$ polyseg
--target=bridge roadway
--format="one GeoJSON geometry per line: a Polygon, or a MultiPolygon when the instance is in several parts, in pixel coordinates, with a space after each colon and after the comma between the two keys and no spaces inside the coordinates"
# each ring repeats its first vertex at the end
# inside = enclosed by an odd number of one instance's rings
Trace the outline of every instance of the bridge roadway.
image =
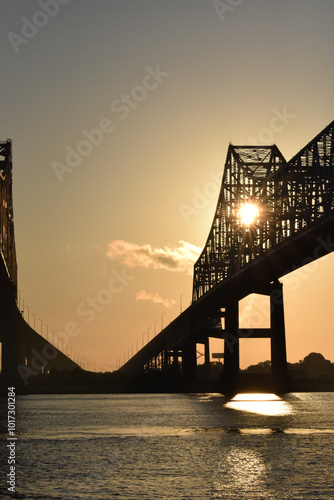
{"type": "MultiPolygon", "coordinates": [[[[270,294],[270,283],[274,282],[293,271],[326,255],[334,250],[334,213],[323,220],[317,221],[311,226],[300,231],[280,244],[267,251],[262,255],[243,267],[240,271],[216,285],[190,306],[139,351],[120,368],[119,372],[129,376],[133,376],[143,371],[144,366],[147,361],[164,351],[177,350],[188,340],[201,342],[206,337],[225,338],[229,331],[213,328],[197,330],[193,327],[196,319],[215,315],[219,309],[224,308],[232,297],[238,301],[252,293],[270,294]]],[[[263,328],[240,332],[240,336],[244,336],[256,338],[270,338],[271,331],[263,328]]]]}
{"type": "Polygon", "coordinates": [[[48,373],[51,369],[64,370],[72,370],[80,367],[68,357],[35,331],[24,319],[16,303],[16,288],[10,280],[8,270],[2,252],[0,252],[0,340],[2,348],[2,361],[0,383],[0,387],[5,386],[13,385],[17,387],[22,386],[26,387],[33,379],[33,377],[43,373],[48,373]]]}

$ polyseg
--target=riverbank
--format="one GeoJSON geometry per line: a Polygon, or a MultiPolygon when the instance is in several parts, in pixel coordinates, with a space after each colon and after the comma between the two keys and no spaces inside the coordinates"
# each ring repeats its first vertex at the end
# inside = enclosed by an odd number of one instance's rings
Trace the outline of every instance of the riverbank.
{"type": "Polygon", "coordinates": [[[139,393],[211,393],[234,394],[238,392],[254,393],[261,392],[287,393],[292,392],[334,392],[334,378],[290,378],[283,384],[277,386],[269,374],[240,374],[239,379],[232,384],[228,381],[222,379],[210,380],[205,380],[187,383],[178,378],[164,377],[159,374],[143,374],[135,379],[124,378],[117,373],[102,373],[86,372],[82,370],[67,372],[56,372],[51,375],[38,376],[25,385],[19,380],[9,384],[5,380],[1,381],[0,389],[2,395],[6,395],[8,387],[12,385],[16,386],[16,394],[104,394],[139,393]]]}

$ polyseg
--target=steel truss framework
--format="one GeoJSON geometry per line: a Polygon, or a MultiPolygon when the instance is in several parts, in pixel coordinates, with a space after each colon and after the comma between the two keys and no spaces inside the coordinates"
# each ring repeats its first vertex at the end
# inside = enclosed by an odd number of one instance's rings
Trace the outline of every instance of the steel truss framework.
{"type": "Polygon", "coordinates": [[[223,379],[225,390],[231,392],[237,387],[239,370],[239,338],[269,338],[271,346],[271,376],[276,390],[286,390],[288,386],[284,316],[283,291],[279,278],[313,260],[333,251],[334,225],[334,120],[287,163],[277,146],[229,146],[222,181],[217,207],[206,244],[194,267],[193,292],[193,301],[191,305],[126,363],[119,369],[126,375],[154,371],[177,374],[180,368],[182,379],[189,384],[196,380],[197,368],[196,344],[204,344],[205,358],[205,367],[210,367],[209,338],[224,339],[224,366],[223,379]],[[238,301],[252,293],[268,295],[270,302],[270,328],[239,329],[238,301]],[[249,203],[256,206],[256,214],[252,222],[245,223],[240,213],[241,206],[249,203]]]}
{"type": "Polygon", "coordinates": [[[17,265],[15,245],[14,230],[13,205],[12,190],[12,145],[10,139],[5,142],[1,142],[0,145],[0,247],[9,277],[16,290],[17,287],[17,265]]]}
{"type": "Polygon", "coordinates": [[[222,181],[222,185],[212,226],[205,246],[194,267],[193,292],[194,303],[218,283],[232,276],[264,253],[280,245],[304,230],[333,214],[334,206],[333,192],[334,182],[334,120],[295,156],[287,163],[277,146],[229,146],[222,181]],[[257,204],[258,214],[255,221],[247,227],[243,225],[240,215],[240,207],[247,203],[257,204]]]}

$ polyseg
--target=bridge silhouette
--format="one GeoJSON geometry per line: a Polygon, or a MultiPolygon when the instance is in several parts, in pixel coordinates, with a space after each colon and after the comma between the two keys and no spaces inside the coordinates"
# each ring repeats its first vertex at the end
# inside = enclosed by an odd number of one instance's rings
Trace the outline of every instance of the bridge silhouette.
{"type": "Polygon", "coordinates": [[[0,142],[0,251],[1,255],[0,262],[0,331],[1,353],[1,372],[0,379],[1,385],[27,385],[33,376],[43,373],[49,373],[54,367],[58,370],[72,370],[79,367],[76,363],[33,329],[24,319],[20,310],[17,295],[17,263],[15,245],[13,208],[12,185],[12,141],[0,142]]]}
{"type": "Polygon", "coordinates": [[[121,367],[118,372],[130,377],[146,372],[174,373],[190,384],[197,379],[197,344],[204,344],[206,368],[210,366],[209,338],[224,339],[224,367],[222,385],[223,390],[233,390],[238,386],[239,374],[239,346],[241,338],[269,338],[271,346],[271,380],[276,390],[287,390],[288,383],[283,296],[283,290],[279,278],[333,251],[334,247],[334,133],[333,121],[290,160],[286,161],[276,145],[268,146],[243,146],[229,145],[217,207],[206,244],[194,267],[192,304],[172,322],[121,367]],[[252,293],[266,295],[270,298],[270,328],[239,329],[239,301],[252,293]]]}
{"type": "MultiPolygon", "coordinates": [[[[277,390],[287,390],[288,384],[283,297],[283,290],[279,278],[333,251],[334,247],[334,133],[334,120],[288,162],[276,146],[241,146],[229,145],[217,207],[206,244],[194,267],[192,304],[123,365],[118,371],[121,376],[133,380],[142,373],[170,374],[188,384],[195,384],[197,377],[197,344],[204,344],[204,367],[210,369],[209,338],[224,339],[224,367],[221,388],[227,392],[237,388],[239,379],[239,339],[254,338],[269,338],[271,345],[271,373],[273,385],[277,390]],[[239,301],[253,293],[267,295],[270,300],[270,328],[239,328],[239,301]]],[[[76,363],[36,332],[24,319],[19,308],[17,297],[17,265],[15,247],[12,190],[12,141],[0,142],[0,194],[1,198],[0,253],[0,306],[1,382],[27,384],[30,376],[48,372],[53,368],[60,370],[72,370],[79,367],[76,363]]]]}

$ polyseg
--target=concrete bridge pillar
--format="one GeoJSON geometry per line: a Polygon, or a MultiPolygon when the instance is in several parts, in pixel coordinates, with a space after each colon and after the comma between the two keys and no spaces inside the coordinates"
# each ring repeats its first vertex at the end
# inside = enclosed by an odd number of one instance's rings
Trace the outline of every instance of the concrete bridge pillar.
{"type": "Polygon", "coordinates": [[[210,355],[209,342],[209,338],[206,338],[204,344],[204,352],[205,366],[207,370],[210,368],[210,355]]]}
{"type": "Polygon", "coordinates": [[[271,285],[270,298],[271,328],[271,352],[272,374],[274,383],[277,388],[281,390],[287,389],[288,377],[286,351],[285,326],[284,316],[283,293],[283,285],[277,280],[271,285]]]}
{"type": "Polygon", "coordinates": [[[176,349],[173,349],[172,354],[173,352],[173,366],[176,371],[178,367],[178,348],[174,348],[176,349]]]}
{"type": "Polygon", "coordinates": [[[239,312],[238,301],[234,300],[227,304],[225,310],[225,324],[224,347],[224,370],[223,374],[224,380],[224,389],[233,391],[237,384],[239,373],[239,338],[238,334],[239,320],[239,312]]]}
{"type": "Polygon", "coordinates": [[[179,350],[178,348],[175,348],[170,351],[171,363],[171,372],[175,378],[179,376],[179,366],[178,362],[179,350]]]}

